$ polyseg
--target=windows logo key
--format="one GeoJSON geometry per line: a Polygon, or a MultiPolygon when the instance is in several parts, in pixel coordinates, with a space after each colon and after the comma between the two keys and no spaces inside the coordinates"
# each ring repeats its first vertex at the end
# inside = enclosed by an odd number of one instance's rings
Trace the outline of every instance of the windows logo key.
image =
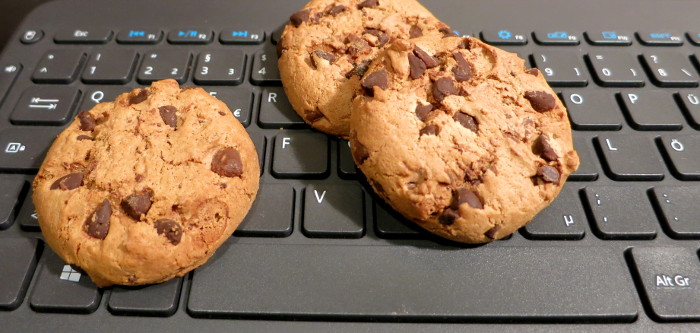
{"type": "Polygon", "coordinates": [[[79,282],[82,275],[83,274],[76,270],[70,265],[65,264],[67,265],[64,265],[60,276],[60,280],[63,280],[73,282],[79,282]]]}

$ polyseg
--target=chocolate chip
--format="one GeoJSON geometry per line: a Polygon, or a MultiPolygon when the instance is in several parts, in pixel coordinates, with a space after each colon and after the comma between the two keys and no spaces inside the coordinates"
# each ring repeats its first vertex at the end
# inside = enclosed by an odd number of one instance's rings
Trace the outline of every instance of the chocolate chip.
{"type": "Polygon", "coordinates": [[[290,22],[296,27],[297,27],[303,23],[308,21],[310,13],[310,9],[304,9],[306,10],[301,10],[297,12],[296,12],[290,16],[290,22]]]}
{"type": "Polygon", "coordinates": [[[356,57],[365,52],[363,51],[369,50],[370,47],[367,41],[363,39],[356,39],[350,43],[349,48],[348,46],[348,51],[351,56],[356,57]]]}
{"type": "Polygon", "coordinates": [[[351,147],[352,149],[352,155],[357,164],[359,165],[363,164],[365,160],[369,158],[369,152],[367,148],[361,143],[357,140],[354,140],[351,147]]]}
{"type": "Polygon", "coordinates": [[[306,110],[304,111],[305,119],[308,121],[313,123],[314,122],[324,117],[324,116],[320,111],[316,110],[306,110]]]}
{"type": "Polygon", "coordinates": [[[533,145],[533,153],[540,155],[544,159],[548,161],[555,161],[558,159],[558,155],[550,144],[546,136],[541,134],[535,141],[533,145]]]}
{"type": "Polygon", "coordinates": [[[369,34],[370,34],[378,38],[378,44],[374,46],[381,46],[388,42],[389,38],[383,31],[375,29],[367,29],[363,32],[369,34]]]}
{"type": "Polygon", "coordinates": [[[439,65],[439,63],[438,59],[430,55],[426,52],[417,46],[416,46],[413,51],[417,57],[419,57],[425,64],[427,68],[431,68],[435,67],[439,65]]]}
{"type": "Polygon", "coordinates": [[[408,54],[408,60],[410,68],[410,76],[412,79],[416,79],[421,77],[424,73],[427,67],[426,66],[424,62],[413,54],[408,54]]]}
{"type": "MultiPolygon", "coordinates": [[[[328,61],[328,62],[332,64],[336,61],[336,57],[334,54],[320,50],[315,50],[314,53],[318,58],[324,59],[328,61]]],[[[314,67],[318,68],[318,64],[315,59],[317,59],[316,58],[312,56],[311,59],[314,66],[314,67]]]]}
{"type": "Polygon", "coordinates": [[[378,0],[366,0],[357,5],[359,9],[368,8],[372,8],[378,6],[378,0]]]}
{"type": "Polygon", "coordinates": [[[487,237],[491,239],[495,239],[496,233],[501,229],[500,226],[501,225],[496,225],[490,229],[485,233],[483,234],[487,237]]]}
{"type": "Polygon", "coordinates": [[[453,118],[456,121],[466,128],[476,133],[478,129],[478,125],[475,118],[465,113],[460,112],[456,112],[453,118]]]}
{"type": "Polygon", "coordinates": [[[542,178],[545,182],[557,184],[558,186],[559,182],[560,174],[556,167],[549,166],[547,165],[543,165],[539,167],[537,171],[537,175],[542,178]]]}
{"type": "Polygon", "coordinates": [[[342,5],[334,5],[327,13],[334,16],[341,12],[345,11],[347,9],[346,6],[342,5]]]}
{"type": "Polygon", "coordinates": [[[91,237],[98,239],[105,239],[109,231],[110,223],[110,217],[112,212],[111,207],[109,201],[105,199],[90,216],[86,219],[84,227],[87,234],[91,237]]]}
{"type": "Polygon", "coordinates": [[[459,218],[460,216],[457,210],[450,208],[446,208],[440,216],[439,218],[439,222],[444,225],[450,225],[454,224],[455,220],[459,218]]]}
{"type": "Polygon", "coordinates": [[[538,76],[540,72],[537,68],[530,68],[525,71],[526,73],[534,76],[538,76]]]}
{"type": "Polygon", "coordinates": [[[481,201],[477,195],[472,191],[465,188],[461,188],[453,192],[453,197],[452,208],[456,209],[464,203],[468,203],[470,207],[478,209],[483,209],[483,205],[481,201]]]}
{"type": "Polygon", "coordinates": [[[243,167],[240,155],[236,149],[232,148],[223,148],[216,152],[212,159],[211,170],[221,176],[228,177],[240,177],[243,172],[243,167]]]}
{"type": "Polygon", "coordinates": [[[423,105],[419,103],[416,107],[415,111],[416,115],[421,121],[425,121],[430,113],[433,109],[433,107],[431,104],[423,105]]]}
{"type": "Polygon", "coordinates": [[[86,135],[78,135],[76,139],[79,141],[86,140],[90,140],[90,141],[94,140],[93,137],[86,135]]]}
{"type": "Polygon", "coordinates": [[[448,27],[443,27],[438,29],[439,32],[443,33],[443,37],[457,37],[458,35],[452,30],[448,27]]]}
{"type": "Polygon", "coordinates": [[[411,38],[415,38],[423,36],[423,34],[422,30],[419,26],[415,25],[413,25],[409,30],[409,37],[411,38]]]}
{"type": "Polygon", "coordinates": [[[139,194],[132,194],[124,198],[121,202],[121,206],[125,213],[133,219],[139,221],[142,215],[146,215],[149,210],[151,206],[151,197],[150,193],[143,193],[139,194]]]}
{"type": "Polygon", "coordinates": [[[436,125],[432,125],[432,124],[424,127],[419,131],[419,135],[437,135],[439,131],[439,129],[436,125]]]}
{"type": "Polygon", "coordinates": [[[62,190],[71,190],[76,188],[82,185],[83,177],[83,173],[71,173],[67,175],[61,177],[54,182],[50,187],[51,190],[59,189],[62,190]]]}
{"type": "Polygon", "coordinates": [[[454,84],[454,81],[450,78],[443,77],[436,80],[433,86],[432,92],[434,97],[436,101],[441,102],[445,99],[444,98],[450,95],[454,95],[458,94],[458,91],[454,84]]]}
{"type": "Polygon", "coordinates": [[[131,92],[129,95],[129,105],[138,104],[146,100],[149,94],[147,90],[145,89],[139,89],[138,92],[131,92]]]}
{"type": "Polygon", "coordinates": [[[167,105],[169,106],[163,106],[159,107],[159,112],[161,117],[165,124],[175,129],[177,125],[177,117],[176,113],[177,109],[173,106],[171,105],[167,105]]]}
{"type": "Polygon", "coordinates": [[[371,61],[369,60],[365,60],[360,63],[356,65],[355,66],[354,68],[347,73],[345,74],[346,78],[350,78],[351,76],[355,75],[359,77],[363,77],[367,70],[371,61]]]}
{"type": "Polygon", "coordinates": [[[540,112],[551,110],[556,106],[556,100],[552,95],[547,93],[543,91],[527,91],[524,96],[530,103],[534,110],[540,112]]]}
{"type": "Polygon", "coordinates": [[[388,75],[387,70],[383,69],[378,71],[373,72],[363,79],[361,83],[362,87],[369,96],[373,96],[374,86],[384,90],[388,89],[388,75]]]}
{"type": "Polygon", "coordinates": [[[176,245],[180,243],[182,234],[182,229],[180,225],[176,222],[172,220],[168,219],[160,219],[153,222],[156,230],[159,235],[164,235],[171,244],[176,245]]]}
{"type": "Polygon", "coordinates": [[[467,49],[467,50],[471,49],[471,43],[467,38],[463,38],[459,45],[458,43],[458,48],[463,49],[467,49]]]}
{"type": "Polygon", "coordinates": [[[278,59],[280,58],[284,49],[282,45],[282,43],[278,42],[275,47],[276,53],[278,59]]]}
{"type": "Polygon", "coordinates": [[[455,76],[455,79],[459,82],[467,81],[471,78],[472,72],[471,67],[467,61],[462,55],[461,53],[457,52],[453,52],[453,56],[457,63],[457,64],[452,70],[455,76]]]}
{"type": "Polygon", "coordinates": [[[96,125],[96,121],[95,120],[88,112],[89,111],[83,111],[78,114],[78,118],[80,122],[80,130],[85,131],[93,131],[96,125]]]}

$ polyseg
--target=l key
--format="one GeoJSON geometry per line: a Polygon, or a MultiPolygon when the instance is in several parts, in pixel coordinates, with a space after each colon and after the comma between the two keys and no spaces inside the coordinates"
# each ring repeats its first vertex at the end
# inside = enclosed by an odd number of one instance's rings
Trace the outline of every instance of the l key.
{"type": "Polygon", "coordinates": [[[618,135],[614,133],[610,133],[597,138],[598,145],[603,155],[605,162],[606,171],[610,177],[616,180],[661,180],[664,176],[664,170],[661,158],[657,150],[653,149],[654,145],[652,139],[647,136],[625,135],[618,135]]]}
{"type": "Polygon", "coordinates": [[[598,82],[603,86],[638,87],[643,86],[645,82],[643,76],[642,71],[636,59],[632,54],[625,52],[610,52],[598,52],[589,54],[588,58],[592,66],[592,70],[598,82]]]}

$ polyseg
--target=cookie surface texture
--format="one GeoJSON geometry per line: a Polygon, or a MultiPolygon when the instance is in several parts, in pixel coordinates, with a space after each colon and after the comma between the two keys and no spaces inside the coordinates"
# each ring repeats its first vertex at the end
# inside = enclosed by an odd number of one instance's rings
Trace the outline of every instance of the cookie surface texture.
{"type": "Polygon", "coordinates": [[[348,137],[352,100],[360,88],[360,80],[372,59],[390,42],[397,38],[406,39],[424,35],[451,35],[452,31],[415,0],[312,0],[299,11],[291,15],[290,22],[285,28],[280,41],[281,53],[278,63],[285,92],[292,106],[305,122],[322,132],[344,138],[348,137]]]}
{"type": "Polygon", "coordinates": [[[33,198],[44,238],[50,247],[69,264],[80,266],[100,288],[114,284],[137,285],[161,282],[186,273],[205,262],[233,232],[250,208],[258,190],[259,168],[255,147],[243,127],[234,117],[226,105],[199,88],[180,88],[174,80],[156,81],[149,87],[122,94],[113,102],[97,104],[93,109],[81,112],[70,125],[54,141],[33,183],[33,198]]]}
{"type": "Polygon", "coordinates": [[[377,193],[396,210],[425,229],[444,238],[467,243],[482,243],[507,236],[528,222],[557,196],[569,174],[578,168],[579,158],[573,147],[571,132],[566,110],[538,70],[525,68],[522,60],[515,55],[487,45],[476,39],[455,37],[439,38],[424,37],[410,41],[397,41],[373,62],[362,82],[365,95],[355,98],[352,118],[351,149],[355,161],[377,193]]]}

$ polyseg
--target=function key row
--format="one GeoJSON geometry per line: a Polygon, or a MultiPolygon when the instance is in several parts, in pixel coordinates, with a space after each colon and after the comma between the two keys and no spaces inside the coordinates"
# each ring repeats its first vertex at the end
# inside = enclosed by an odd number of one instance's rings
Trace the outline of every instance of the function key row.
{"type": "MultiPolygon", "coordinates": [[[[584,33],[563,30],[541,31],[535,31],[531,33],[523,31],[503,29],[501,30],[486,30],[481,32],[481,38],[486,42],[495,45],[523,45],[528,44],[530,35],[538,45],[550,45],[554,46],[569,45],[579,45],[584,38],[590,45],[609,46],[627,46],[632,44],[635,38],[642,44],[648,46],[679,46],[683,45],[686,38],[694,45],[700,46],[700,32],[688,32],[684,34],[672,31],[643,31],[635,32],[616,30],[591,30],[584,33]]],[[[462,33],[455,31],[458,35],[465,36],[477,36],[470,33],[462,33]]]]}
{"type": "MultiPolygon", "coordinates": [[[[217,34],[213,30],[192,28],[178,29],[165,32],[158,29],[137,29],[123,30],[116,32],[116,42],[122,44],[156,44],[162,41],[164,34],[169,44],[208,44],[212,42],[217,34]]],[[[54,33],[53,42],[61,44],[103,44],[109,42],[115,35],[114,30],[102,28],[93,28],[89,29],[65,29],[54,33]]],[[[265,32],[261,30],[233,29],[227,29],[218,33],[218,41],[223,44],[261,44],[265,39],[265,32]]],[[[27,30],[20,36],[20,41],[25,44],[32,44],[41,40],[45,34],[40,30],[27,30]]]]}

